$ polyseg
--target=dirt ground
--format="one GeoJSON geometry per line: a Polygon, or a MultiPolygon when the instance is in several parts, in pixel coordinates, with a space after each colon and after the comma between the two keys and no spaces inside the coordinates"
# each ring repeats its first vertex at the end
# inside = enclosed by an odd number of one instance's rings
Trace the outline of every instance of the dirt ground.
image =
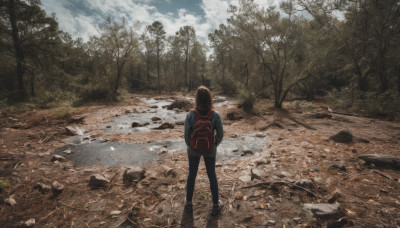
{"type": "Polygon", "coordinates": [[[0,117],[0,227],[26,226],[25,222],[33,218],[37,227],[267,227],[400,227],[400,170],[366,164],[356,157],[362,154],[376,153],[400,156],[400,122],[332,113],[317,103],[311,108],[287,103],[284,110],[273,109],[270,101],[259,99],[255,113],[245,113],[235,108],[220,107],[216,108],[223,119],[225,138],[234,138],[246,134],[253,133],[266,138],[265,149],[261,152],[243,156],[239,159],[217,161],[217,173],[220,197],[225,206],[218,217],[208,216],[211,206],[211,196],[204,162],[200,164],[193,201],[193,211],[184,210],[186,180],[188,169],[186,152],[169,153],[167,147],[160,155],[156,162],[144,165],[145,178],[129,186],[123,185],[123,174],[127,166],[104,166],[78,167],[72,161],[51,162],[52,152],[65,144],[65,140],[69,137],[66,126],[78,126],[90,132],[92,138],[102,138],[108,141],[126,143],[142,143],[183,138],[183,125],[177,125],[172,129],[144,132],[136,134],[105,134],[97,125],[109,121],[112,117],[132,112],[137,108],[147,106],[139,98],[149,98],[149,95],[132,94],[131,98],[121,103],[84,106],[72,115],[60,116],[56,110],[34,110],[0,117]],[[304,203],[329,203],[340,203],[340,213],[333,216],[320,217],[301,209],[304,203]],[[51,192],[43,193],[34,188],[39,182],[51,186],[54,180],[65,186],[63,192],[56,197],[51,192]],[[342,130],[348,130],[358,139],[351,143],[338,143],[328,138],[342,130]],[[111,181],[103,188],[93,189],[89,186],[90,176],[100,174],[111,181]],[[236,120],[227,120],[227,113],[240,113],[244,118],[236,120]],[[5,202],[10,196],[17,203],[12,206],[5,202]],[[165,172],[165,167],[170,167],[172,171],[165,172]]]}

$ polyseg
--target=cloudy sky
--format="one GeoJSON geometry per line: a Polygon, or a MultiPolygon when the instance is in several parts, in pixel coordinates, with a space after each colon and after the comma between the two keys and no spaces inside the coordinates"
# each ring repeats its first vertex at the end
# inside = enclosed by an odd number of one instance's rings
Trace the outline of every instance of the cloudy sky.
{"type": "MultiPolygon", "coordinates": [[[[220,23],[225,23],[229,16],[227,10],[229,5],[237,5],[238,0],[42,0],[42,6],[48,14],[55,13],[61,29],[71,34],[75,38],[82,37],[86,42],[90,36],[98,34],[98,25],[103,22],[109,16],[118,19],[124,17],[133,24],[138,21],[142,24],[142,28],[157,20],[163,24],[167,35],[173,35],[181,26],[190,25],[195,28],[198,39],[203,42],[207,41],[208,34],[218,27],[220,23]]],[[[279,4],[279,0],[255,0],[259,5],[264,7],[279,4]]]]}

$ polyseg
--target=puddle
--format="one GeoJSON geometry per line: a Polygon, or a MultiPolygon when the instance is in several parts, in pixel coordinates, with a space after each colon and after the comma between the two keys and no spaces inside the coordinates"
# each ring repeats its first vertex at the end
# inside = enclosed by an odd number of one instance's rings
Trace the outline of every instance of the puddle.
{"type": "MultiPolygon", "coordinates": [[[[80,144],[71,143],[54,151],[53,153],[61,155],[75,162],[77,166],[89,166],[101,164],[104,165],[137,165],[148,164],[156,161],[159,156],[161,149],[166,148],[170,153],[181,152],[186,152],[186,145],[183,139],[167,141],[147,143],[142,143],[124,144],[113,142],[105,142],[101,140],[91,140],[89,139],[80,144]]],[[[217,157],[218,162],[230,159],[240,158],[243,151],[249,150],[255,153],[260,152],[265,148],[266,142],[266,138],[262,138],[251,135],[244,135],[237,138],[225,138],[218,148],[217,157]]],[[[77,142],[77,140],[71,140],[70,142],[77,142]]]]}
{"type": "Polygon", "coordinates": [[[165,106],[170,105],[174,100],[156,100],[152,98],[150,99],[140,99],[148,104],[150,108],[137,109],[137,112],[119,116],[115,117],[110,121],[105,123],[98,124],[98,126],[103,132],[107,134],[120,133],[128,134],[129,133],[136,133],[150,131],[160,126],[163,122],[175,123],[184,121],[187,113],[185,111],[179,112],[172,110],[167,110],[165,106]],[[139,123],[139,127],[132,127],[133,122],[139,123]],[[152,117],[157,117],[161,120],[156,121],[152,121],[152,117]]]}
{"type": "Polygon", "coordinates": [[[235,102],[232,101],[227,99],[227,97],[219,96],[215,96],[213,100],[215,108],[216,107],[222,107],[231,108],[235,107],[235,102]]]}

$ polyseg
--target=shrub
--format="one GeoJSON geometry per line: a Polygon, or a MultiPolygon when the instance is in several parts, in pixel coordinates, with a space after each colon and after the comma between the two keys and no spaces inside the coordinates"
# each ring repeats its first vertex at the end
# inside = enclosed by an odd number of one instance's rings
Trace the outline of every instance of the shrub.
{"type": "Polygon", "coordinates": [[[239,108],[243,108],[243,110],[248,111],[254,110],[253,109],[253,107],[256,101],[256,97],[255,93],[253,93],[245,89],[241,89],[239,93],[239,102],[238,106],[239,108]]]}

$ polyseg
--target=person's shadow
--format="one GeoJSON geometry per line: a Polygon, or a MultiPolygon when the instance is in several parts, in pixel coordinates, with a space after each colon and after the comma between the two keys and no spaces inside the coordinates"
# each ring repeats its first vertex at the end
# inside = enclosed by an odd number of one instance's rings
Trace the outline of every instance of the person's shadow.
{"type": "MultiPolygon", "coordinates": [[[[180,225],[181,225],[181,228],[190,228],[194,227],[194,221],[193,212],[193,208],[190,208],[184,207],[183,213],[180,225]]],[[[207,219],[207,223],[206,227],[209,228],[218,228],[218,217],[209,215],[207,219]]]]}

